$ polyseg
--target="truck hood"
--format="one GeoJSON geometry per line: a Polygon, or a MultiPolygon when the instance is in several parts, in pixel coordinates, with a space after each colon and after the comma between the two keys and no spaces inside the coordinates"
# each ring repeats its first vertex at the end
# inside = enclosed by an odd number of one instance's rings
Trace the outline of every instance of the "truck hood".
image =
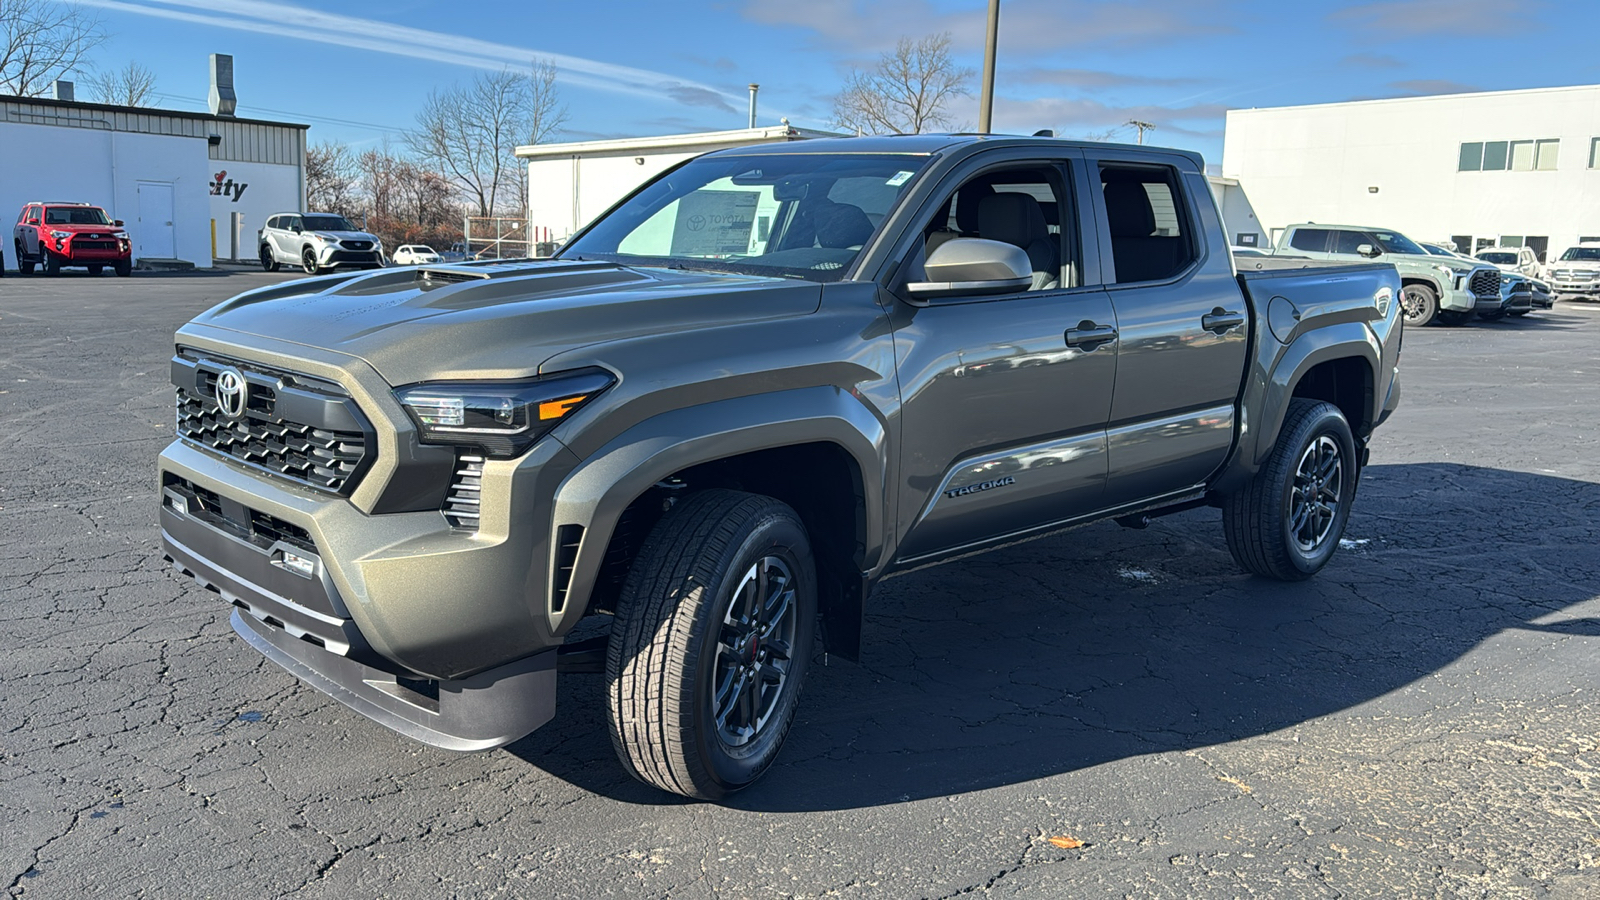
{"type": "Polygon", "coordinates": [[[588,345],[694,328],[712,328],[810,314],[820,307],[821,284],[786,279],[624,267],[606,263],[551,261],[390,269],[357,276],[330,276],[286,283],[242,294],[196,317],[187,328],[202,326],[344,353],[365,360],[392,385],[456,378],[511,378],[533,374],[552,356],[588,345]]]}
{"type": "Polygon", "coordinates": [[[1572,270],[1591,271],[1600,270],[1600,260],[1555,260],[1546,265],[1546,270],[1572,270]]]}

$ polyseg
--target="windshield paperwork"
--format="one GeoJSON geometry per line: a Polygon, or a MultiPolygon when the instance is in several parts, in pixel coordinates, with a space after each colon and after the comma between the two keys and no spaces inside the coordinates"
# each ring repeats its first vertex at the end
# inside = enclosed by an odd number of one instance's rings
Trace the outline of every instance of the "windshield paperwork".
{"type": "Polygon", "coordinates": [[[629,265],[792,277],[822,282],[839,280],[928,160],[925,156],[800,153],[704,157],[690,162],[653,182],[561,250],[562,259],[598,259],[629,265]]]}
{"type": "Polygon", "coordinates": [[[1600,261],[1600,247],[1570,247],[1560,256],[1560,261],[1582,261],[1589,262],[1600,261]]]}
{"type": "Polygon", "coordinates": [[[1384,252],[1389,253],[1424,255],[1430,255],[1425,250],[1403,235],[1397,233],[1377,231],[1371,233],[1379,242],[1384,252]]]}
{"type": "Polygon", "coordinates": [[[303,229],[310,231],[357,231],[343,216],[331,215],[305,215],[303,219],[303,229]]]}

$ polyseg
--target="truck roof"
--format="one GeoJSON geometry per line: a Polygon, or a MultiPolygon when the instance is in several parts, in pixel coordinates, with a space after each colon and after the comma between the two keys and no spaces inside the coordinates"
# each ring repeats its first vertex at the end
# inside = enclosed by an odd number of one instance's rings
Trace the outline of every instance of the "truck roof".
{"type": "Polygon", "coordinates": [[[715,155],[820,154],[829,153],[930,155],[951,149],[981,143],[989,143],[1004,146],[1034,146],[1084,150],[1098,152],[1110,149],[1119,152],[1151,152],[1183,156],[1192,161],[1201,172],[1205,167],[1199,152],[1150,146],[1036,136],[993,134],[950,133],[946,134],[914,134],[812,139],[779,143],[758,144],[716,151],[715,155]]]}

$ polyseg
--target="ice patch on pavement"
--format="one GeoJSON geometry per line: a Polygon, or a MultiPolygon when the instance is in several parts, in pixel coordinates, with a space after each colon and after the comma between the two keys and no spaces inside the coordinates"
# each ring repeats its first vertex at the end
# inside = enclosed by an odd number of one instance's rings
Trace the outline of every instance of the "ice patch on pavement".
{"type": "Polygon", "coordinates": [[[1122,578],[1144,584],[1154,584],[1159,583],[1159,579],[1152,573],[1146,570],[1132,567],[1120,567],[1117,573],[1122,578]]]}
{"type": "Polygon", "coordinates": [[[1370,539],[1354,539],[1342,538],[1339,542],[1340,549],[1349,550],[1360,550],[1370,543],[1370,539]]]}

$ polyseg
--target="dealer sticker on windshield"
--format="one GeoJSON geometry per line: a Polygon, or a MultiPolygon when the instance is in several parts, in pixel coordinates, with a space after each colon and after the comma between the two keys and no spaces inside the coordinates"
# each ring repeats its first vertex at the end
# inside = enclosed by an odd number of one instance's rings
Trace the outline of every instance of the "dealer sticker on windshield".
{"type": "Polygon", "coordinates": [[[886,181],[887,186],[899,186],[903,184],[913,176],[914,172],[910,171],[900,171],[886,181]]]}

